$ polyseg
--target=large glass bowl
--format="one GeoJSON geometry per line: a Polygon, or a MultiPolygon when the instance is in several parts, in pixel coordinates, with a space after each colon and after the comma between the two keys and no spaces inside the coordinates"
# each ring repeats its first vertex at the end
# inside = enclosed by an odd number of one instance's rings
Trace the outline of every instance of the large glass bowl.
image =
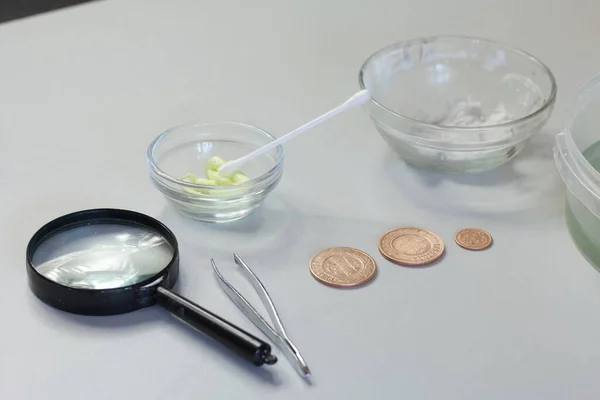
{"type": "Polygon", "coordinates": [[[251,179],[246,182],[234,185],[220,186],[196,184],[180,179],[189,173],[204,178],[206,164],[209,158],[217,155],[225,160],[232,160],[242,156],[274,140],[273,136],[261,129],[254,126],[238,122],[224,121],[186,125],[173,128],[159,135],[150,145],[147,151],[147,158],[151,180],[156,187],[181,214],[194,219],[209,222],[227,222],[240,219],[248,215],[260,205],[281,179],[283,168],[283,148],[279,146],[243,165],[240,170],[251,179]]]}
{"type": "Polygon", "coordinates": [[[409,163],[421,167],[453,173],[486,171],[503,164],[521,151],[529,138],[545,124],[550,116],[555,102],[557,87],[552,73],[543,63],[527,53],[503,44],[484,39],[454,36],[439,36],[409,40],[385,47],[368,58],[360,70],[359,83],[362,89],[368,89],[372,97],[367,107],[377,129],[393,150],[409,163]]]}

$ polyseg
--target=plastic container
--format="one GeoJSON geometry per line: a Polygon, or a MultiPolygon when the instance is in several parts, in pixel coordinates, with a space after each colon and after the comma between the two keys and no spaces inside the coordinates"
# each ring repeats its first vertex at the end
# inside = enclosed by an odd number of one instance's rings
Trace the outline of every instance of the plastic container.
{"type": "Polygon", "coordinates": [[[600,269],[600,98],[600,73],[583,87],[577,97],[572,112],[563,132],[557,135],[554,152],[555,161],[559,172],[567,187],[566,202],[566,222],[571,235],[576,245],[582,253],[595,268],[600,269]]]}

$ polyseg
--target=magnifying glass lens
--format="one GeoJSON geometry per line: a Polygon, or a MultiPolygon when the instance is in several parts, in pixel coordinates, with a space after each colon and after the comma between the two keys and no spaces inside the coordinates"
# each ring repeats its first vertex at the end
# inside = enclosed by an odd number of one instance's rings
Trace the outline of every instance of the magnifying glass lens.
{"type": "Polygon", "coordinates": [[[128,286],[145,280],[159,273],[173,258],[175,251],[169,242],[157,232],[147,227],[116,222],[111,222],[76,226],[61,230],[47,238],[35,249],[32,258],[33,267],[42,275],[59,284],[73,288],[92,289],[110,289],[128,286]]]}

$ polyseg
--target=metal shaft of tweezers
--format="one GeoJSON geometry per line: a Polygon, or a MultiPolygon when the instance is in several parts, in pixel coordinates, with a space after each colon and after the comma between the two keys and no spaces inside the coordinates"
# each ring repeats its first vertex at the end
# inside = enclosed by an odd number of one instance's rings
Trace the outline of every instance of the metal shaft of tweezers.
{"type": "Polygon", "coordinates": [[[298,350],[288,337],[274,304],[262,283],[245,262],[236,254],[234,254],[234,261],[241,267],[244,274],[258,293],[273,322],[275,327],[271,326],[245,298],[225,279],[216,266],[215,262],[211,258],[211,263],[214,271],[218,278],[222,288],[238,308],[272,341],[277,345],[300,376],[304,378],[310,377],[311,373],[304,359],[298,350]]]}

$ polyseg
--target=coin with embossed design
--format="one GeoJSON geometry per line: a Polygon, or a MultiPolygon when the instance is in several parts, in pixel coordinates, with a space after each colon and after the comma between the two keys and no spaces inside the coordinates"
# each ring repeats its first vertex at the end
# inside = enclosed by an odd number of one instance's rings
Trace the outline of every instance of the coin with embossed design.
{"type": "Polygon", "coordinates": [[[400,265],[409,266],[424,266],[433,263],[442,257],[445,247],[442,239],[435,234],[428,230],[414,227],[407,227],[390,230],[381,237],[379,245],[379,250],[384,257],[390,261],[400,265]]]}
{"type": "Polygon", "coordinates": [[[310,266],[310,272],[315,279],[327,285],[335,287],[354,287],[362,285],[373,279],[376,273],[376,264],[374,259],[363,251],[347,247],[337,247],[326,249],[318,253],[311,259],[310,266]]]}
{"type": "Polygon", "coordinates": [[[491,246],[492,242],[492,237],[490,233],[482,229],[478,228],[466,228],[458,231],[455,235],[455,240],[458,245],[466,249],[471,250],[482,250],[487,248],[491,246]]]}

